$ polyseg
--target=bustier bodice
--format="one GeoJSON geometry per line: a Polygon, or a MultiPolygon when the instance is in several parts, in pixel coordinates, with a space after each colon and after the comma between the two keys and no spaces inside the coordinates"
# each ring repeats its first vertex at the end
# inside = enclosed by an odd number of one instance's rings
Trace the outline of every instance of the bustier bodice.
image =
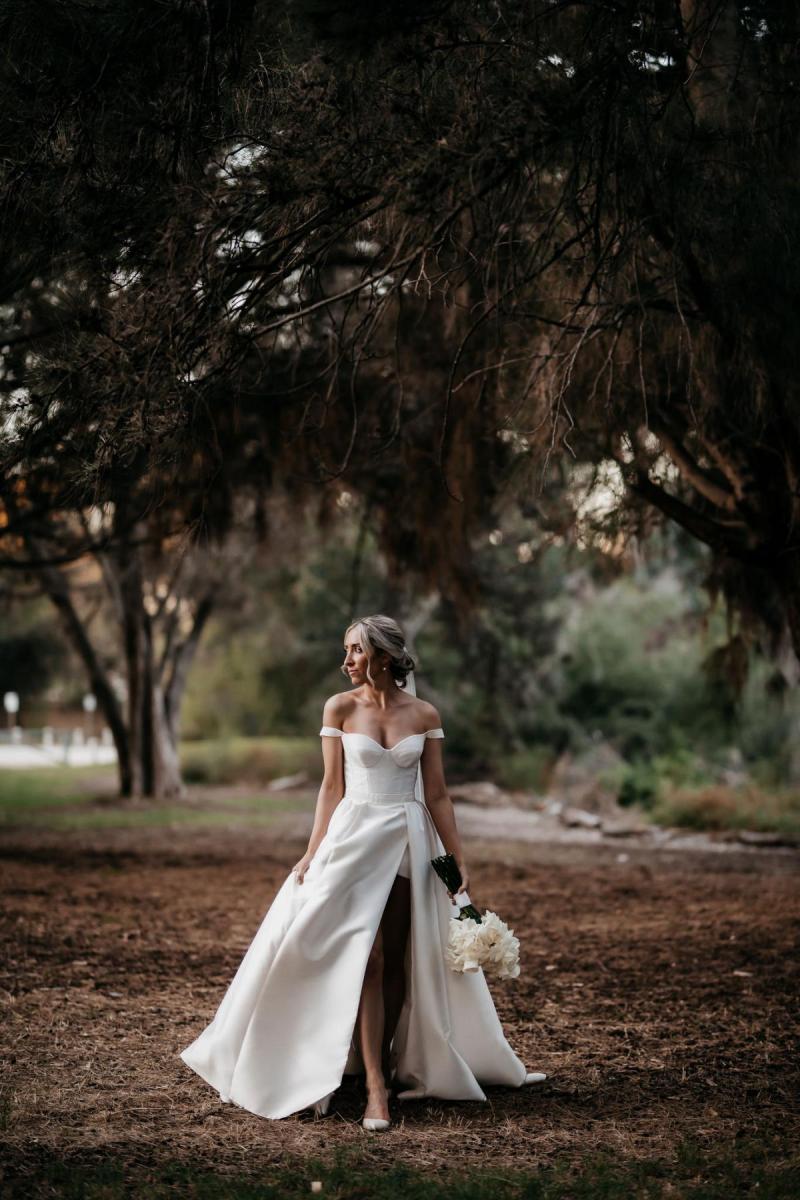
{"type": "Polygon", "coordinates": [[[350,733],[332,727],[322,726],[320,736],[338,736],[342,738],[344,755],[345,796],[353,799],[376,799],[402,803],[414,800],[418,765],[426,738],[443,738],[444,734],[441,728],[407,736],[391,747],[384,747],[368,735],[356,732],[350,733]]]}

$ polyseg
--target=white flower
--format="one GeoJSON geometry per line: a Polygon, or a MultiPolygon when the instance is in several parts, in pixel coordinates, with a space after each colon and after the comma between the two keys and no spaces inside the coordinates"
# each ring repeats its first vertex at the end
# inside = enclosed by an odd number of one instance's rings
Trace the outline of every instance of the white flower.
{"type": "Polygon", "coordinates": [[[519,941],[495,913],[487,910],[480,923],[471,919],[451,919],[448,945],[446,951],[447,964],[456,972],[474,972],[481,968],[499,978],[515,978],[520,974],[519,959],[519,941]]]}

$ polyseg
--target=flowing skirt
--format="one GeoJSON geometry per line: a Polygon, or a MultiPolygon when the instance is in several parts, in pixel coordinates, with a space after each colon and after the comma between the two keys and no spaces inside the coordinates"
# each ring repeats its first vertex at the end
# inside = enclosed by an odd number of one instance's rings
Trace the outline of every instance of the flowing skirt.
{"type": "Polygon", "coordinates": [[[269,908],[210,1024],[179,1057],[218,1092],[221,1098],[266,1118],[279,1119],[308,1107],[337,1089],[344,1074],[359,1068],[360,1058],[354,1046],[354,1031],[367,960],[396,874],[407,848],[411,888],[411,922],[406,954],[406,992],[393,1043],[397,1079],[405,1086],[398,1098],[435,1097],[458,1100],[486,1100],[481,1084],[519,1086],[525,1082],[526,1068],[507,1043],[483,973],[458,974],[447,966],[444,955],[450,920],[456,911],[429,860],[445,851],[426,805],[416,802],[393,804],[366,802],[343,796],[301,885],[290,872],[269,908]]]}

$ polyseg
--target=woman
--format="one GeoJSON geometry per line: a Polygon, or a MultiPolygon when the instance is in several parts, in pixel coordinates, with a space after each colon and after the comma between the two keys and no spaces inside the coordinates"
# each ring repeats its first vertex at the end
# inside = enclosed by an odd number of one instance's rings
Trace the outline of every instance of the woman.
{"type": "Polygon", "coordinates": [[[458,975],[446,966],[444,955],[453,905],[430,865],[431,858],[449,851],[458,863],[465,893],[469,878],[443,773],[439,713],[413,693],[413,667],[400,627],[390,617],[375,615],[358,620],[346,630],[344,671],[354,688],[325,702],[321,732],[325,770],[308,847],[279,890],[211,1023],[180,1056],[227,1100],[268,1118],[279,1118],[309,1107],[324,1114],[345,1073],[364,1071],[367,1095],[363,1127],[381,1131],[390,1125],[386,1077],[404,1085],[397,1098],[487,1099],[479,1083],[515,1086],[543,1081],[545,1074],[527,1072],[506,1041],[482,972],[458,975]]]}

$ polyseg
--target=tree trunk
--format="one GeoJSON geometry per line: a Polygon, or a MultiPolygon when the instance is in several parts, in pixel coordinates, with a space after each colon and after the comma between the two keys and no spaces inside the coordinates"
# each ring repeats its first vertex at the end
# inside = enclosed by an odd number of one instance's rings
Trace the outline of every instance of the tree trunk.
{"type": "MultiPolygon", "coordinates": [[[[58,566],[42,565],[35,569],[41,588],[56,608],[68,638],[86,668],[90,686],[112,734],[118,760],[120,795],[126,797],[176,798],[185,794],[178,754],[180,710],[191,664],[215,600],[212,587],[198,604],[191,630],[179,645],[168,639],[160,661],[156,662],[153,621],[145,605],[144,575],[140,548],[132,541],[137,531],[127,528],[124,505],[118,505],[115,526],[117,538],[114,552],[105,554],[102,565],[106,585],[110,588],[120,626],[128,692],[126,714],[116,695],[106,670],[71,595],[69,578],[58,566]]],[[[42,560],[47,558],[33,536],[25,539],[32,558],[42,560]]]]}
{"type": "MultiPolygon", "coordinates": [[[[120,792],[124,796],[132,795],[134,772],[130,742],[121,707],[105,669],[72,602],[67,581],[62,571],[55,566],[41,566],[35,570],[40,586],[55,607],[68,640],[84,664],[92,692],[111,732],[117,754],[120,792]]],[[[41,559],[46,557],[35,539],[29,538],[25,540],[33,557],[41,559]]]]}
{"type": "Polygon", "coordinates": [[[163,690],[163,708],[164,714],[173,745],[177,747],[180,737],[180,715],[182,703],[189,672],[203,632],[214,606],[215,591],[212,587],[198,604],[191,630],[181,645],[171,647],[171,653],[162,664],[161,675],[164,680],[169,672],[169,678],[163,690]]]}
{"type": "Polygon", "coordinates": [[[129,692],[128,712],[133,766],[134,794],[160,799],[181,797],[185,791],[181,777],[176,737],[177,722],[171,721],[155,657],[152,620],[144,605],[143,577],[138,552],[125,555],[121,592],[123,600],[126,656],[129,692]]]}
{"type": "Polygon", "coordinates": [[[137,553],[123,544],[120,548],[117,562],[122,610],[123,644],[127,685],[127,721],[129,736],[131,771],[130,794],[137,797],[152,794],[152,770],[148,768],[149,722],[145,714],[147,687],[144,636],[144,619],[143,598],[137,553]]]}
{"type": "Polygon", "coordinates": [[[160,799],[181,797],[186,793],[181,775],[177,742],[168,718],[163,690],[154,680],[150,695],[153,762],[153,777],[154,781],[153,794],[160,799]]]}

